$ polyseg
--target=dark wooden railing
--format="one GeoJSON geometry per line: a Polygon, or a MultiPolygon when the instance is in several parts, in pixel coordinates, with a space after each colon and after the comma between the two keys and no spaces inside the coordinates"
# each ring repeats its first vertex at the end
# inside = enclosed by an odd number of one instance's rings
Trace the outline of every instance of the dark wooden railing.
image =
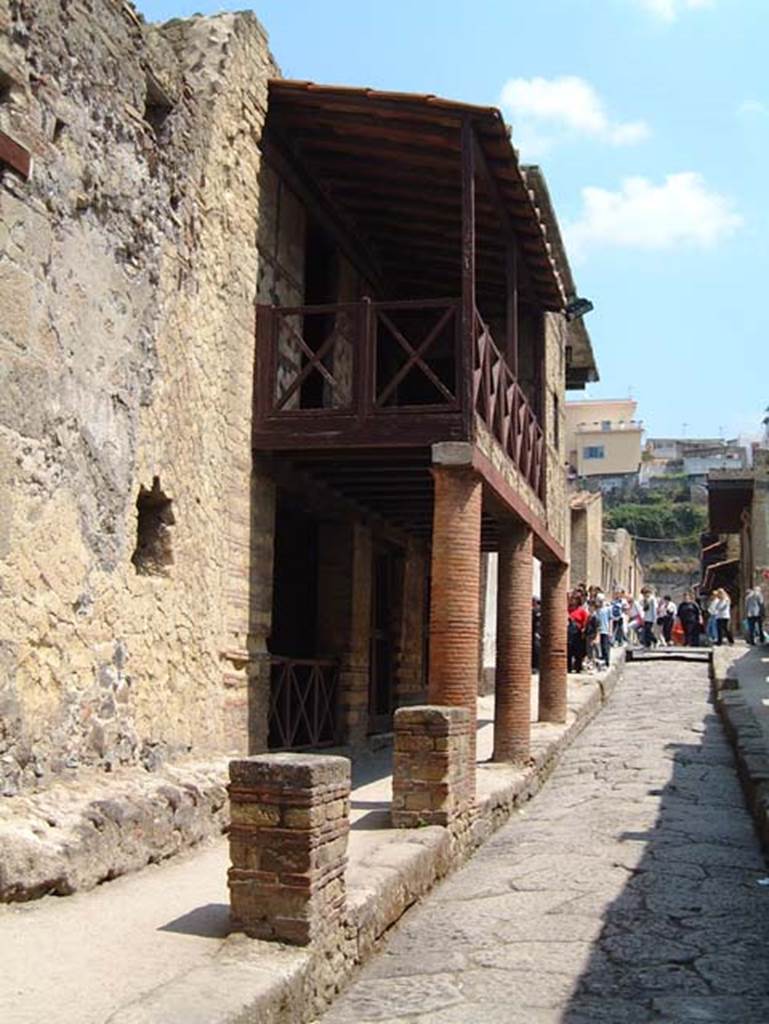
{"type": "Polygon", "coordinates": [[[458,409],[459,302],[452,300],[381,302],[366,300],[355,303],[293,307],[259,306],[260,357],[264,360],[259,398],[265,417],[317,415],[318,410],[372,415],[394,409],[417,408],[421,411],[458,409]]]}
{"type": "Polygon", "coordinates": [[[488,327],[476,310],[473,391],[474,410],[534,492],[541,497],[544,488],[544,437],[542,429],[521,388],[493,340],[488,327]]]}
{"type": "Polygon", "coordinates": [[[334,660],[294,659],[272,656],[269,719],[269,745],[271,749],[302,749],[333,745],[336,740],[336,706],[338,667],[334,660]]]}
{"type": "Polygon", "coordinates": [[[479,417],[528,484],[540,497],[543,492],[544,435],[533,411],[477,310],[473,319],[473,336],[463,345],[461,300],[453,299],[383,302],[366,299],[352,303],[287,307],[260,306],[258,310],[257,381],[255,427],[255,444],[267,448],[386,446],[419,446],[445,440],[471,440],[473,417],[479,417]]]}

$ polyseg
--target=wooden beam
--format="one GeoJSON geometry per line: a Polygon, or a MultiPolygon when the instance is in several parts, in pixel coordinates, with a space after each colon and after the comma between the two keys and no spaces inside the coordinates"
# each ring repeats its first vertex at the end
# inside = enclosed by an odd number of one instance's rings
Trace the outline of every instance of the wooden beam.
{"type": "MultiPolygon", "coordinates": [[[[519,234],[525,234],[526,230],[523,225],[514,223],[494,177],[477,138],[475,138],[474,143],[479,169],[485,185],[489,192],[494,206],[500,215],[499,227],[505,238],[505,244],[512,244],[517,259],[519,246],[519,234]]],[[[517,280],[522,278],[528,290],[536,294],[538,290],[534,287],[526,264],[518,258],[516,272],[517,280]]]]}
{"type": "MultiPolygon", "coordinates": [[[[456,158],[453,152],[443,157],[433,148],[421,148],[416,145],[411,146],[372,141],[366,144],[365,150],[367,159],[405,165],[407,167],[417,166],[445,173],[455,162],[456,158]]],[[[320,152],[339,154],[345,161],[350,157],[362,156],[362,143],[354,138],[330,137],[321,135],[315,136],[305,135],[300,138],[301,150],[308,154],[320,152]]]]}
{"type": "Polygon", "coordinates": [[[514,377],[518,378],[518,263],[516,251],[511,239],[509,239],[506,252],[506,358],[514,377]]]}
{"type": "Polygon", "coordinates": [[[386,294],[385,279],[378,261],[357,233],[355,227],[338,208],[323,186],[312,179],[305,171],[301,157],[287,144],[273,133],[269,134],[262,135],[261,148],[266,160],[306,205],[309,210],[332,236],[346,256],[381,294],[386,294]]]}
{"type": "Polygon", "coordinates": [[[4,132],[0,130],[0,163],[4,164],[10,168],[26,180],[30,178],[31,168],[31,154],[27,149],[4,132]]]}
{"type": "Polygon", "coordinates": [[[467,113],[462,119],[461,136],[462,178],[462,236],[461,259],[462,294],[461,331],[459,350],[459,379],[463,420],[468,438],[473,438],[475,415],[472,407],[473,391],[472,387],[475,343],[476,282],[475,193],[475,135],[471,118],[467,113]]]}

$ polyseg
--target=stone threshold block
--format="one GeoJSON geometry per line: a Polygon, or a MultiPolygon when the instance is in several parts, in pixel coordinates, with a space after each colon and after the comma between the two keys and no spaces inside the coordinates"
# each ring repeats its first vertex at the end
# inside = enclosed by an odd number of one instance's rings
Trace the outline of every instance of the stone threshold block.
{"type": "Polygon", "coordinates": [[[233,926],[252,937],[301,945],[322,944],[339,927],[345,903],[345,875],[348,842],[351,776],[348,758],[308,754],[280,753],[259,755],[230,762],[229,792],[231,808],[229,890],[233,926]]]}
{"type": "Polygon", "coordinates": [[[393,826],[400,828],[417,827],[421,825],[448,825],[471,809],[474,802],[474,767],[472,761],[471,729],[475,724],[468,709],[463,707],[426,705],[398,708],[394,717],[393,795],[391,817],[393,826]]]}

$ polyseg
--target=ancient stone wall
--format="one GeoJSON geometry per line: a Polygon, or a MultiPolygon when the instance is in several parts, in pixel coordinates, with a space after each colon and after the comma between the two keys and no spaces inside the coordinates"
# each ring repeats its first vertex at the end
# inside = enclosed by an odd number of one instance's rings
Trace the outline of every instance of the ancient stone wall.
{"type": "Polygon", "coordinates": [[[568,544],[568,507],[566,478],[565,419],[565,350],[567,325],[561,314],[546,313],[545,318],[545,347],[543,428],[545,432],[545,475],[546,515],[549,532],[565,548],[568,544]]]}
{"type": "Polygon", "coordinates": [[[759,450],[754,453],[754,492],[751,513],[752,578],[749,583],[761,586],[767,606],[769,606],[769,579],[766,575],[769,571],[769,450],[759,450]]]}
{"type": "Polygon", "coordinates": [[[4,495],[0,532],[0,772],[5,793],[82,764],[156,763],[171,752],[246,747],[248,717],[264,719],[264,638],[269,628],[272,494],[270,483],[251,476],[250,429],[259,201],[259,138],[265,114],[267,78],[276,73],[261,26],[249,13],[146,26],[127,2],[65,3],[0,0],[0,128],[33,153],[30,179],[0,167],[0,493],[4,495]]]}

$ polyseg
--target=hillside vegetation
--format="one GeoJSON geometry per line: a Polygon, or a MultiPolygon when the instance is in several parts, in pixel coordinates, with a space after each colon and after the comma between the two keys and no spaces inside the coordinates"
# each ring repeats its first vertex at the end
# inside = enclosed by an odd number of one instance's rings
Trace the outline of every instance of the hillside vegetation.
{"type": "Polygon", "coordinates": [[[707,527],[707,513],[705,508],[690,501],[689,489],[685,486],[663,489],[645,489],[637,488],[619,495],[606,495],[605,523],[608,528],[624,528],[635,536],[653,539],[668,539],[684,544],[698,546],[700,533],[707,527]]]}

